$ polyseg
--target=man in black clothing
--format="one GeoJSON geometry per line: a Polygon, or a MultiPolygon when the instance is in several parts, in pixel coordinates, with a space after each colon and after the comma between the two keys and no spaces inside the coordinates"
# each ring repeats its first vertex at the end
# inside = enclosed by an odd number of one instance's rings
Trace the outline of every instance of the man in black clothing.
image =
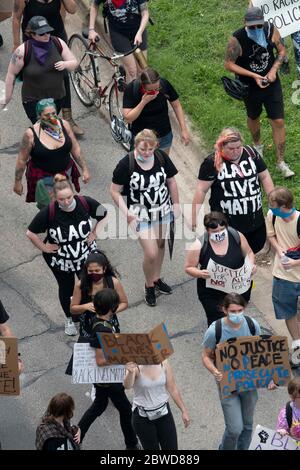
{"type": "MultiPolygon", "coordinates": [[[[125,393],[123,384],[119,383],[103,384],[94,384],[95,388],[95,399],[91,407],[83,415],[78,424],[81,431],[81,439],[82,441],[92,423],[104,412],[107,407],[109,397],[120,415],[120,424],[124,437],[127,450],[136,450],[140,449],[137,438],[132,426],[131,421],[132,416],[131,405],[125,393]]],[[[90,343],[91,347],[96,348],[96,361],[98,366],[104,366],[109,365],[106,360],[102,351],[99,341],[97,337],[97,333],[114,333],[114,327],[111,323],[112,316],[116,311],[120,301],[118,293],[113,289],[106,288],[96,293],[93,300],[96,313],[96,317],[92,327],[93,331],[93,335],[90,339],[90,343]]]]}
{"type": "Polygon", "coordinates": [[[271,122],[275,147],[277,167],[286,179],[295,175],[284,160],[285,148],[285,131],[283,97],[278,71],[285,57],[285,48],[279,32],[273,24],[264,21],[264,16],[261,9],[257,7],[252,7],[247,10],[245,17],[245,26],[234,32],[228,43],[224,63],[226,69],[236,74],[240,80],[249,86],[249,96],[244,100],[248,118],[248,126],[252,136],[255,148],[262,155],[263,146],[261,145],[260,126],[260,117],[263,105],[271,122]],[[276,59],[274,53],[274,47],[278,53],[276,59]]]}

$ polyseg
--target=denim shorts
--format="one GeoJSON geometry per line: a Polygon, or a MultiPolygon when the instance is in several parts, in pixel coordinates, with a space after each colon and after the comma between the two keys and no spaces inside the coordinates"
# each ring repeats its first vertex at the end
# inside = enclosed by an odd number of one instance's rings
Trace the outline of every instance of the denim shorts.
{"type": "Polygon", "coordinates": [[[159,139],[159,148],[162,150],[168,149],[171,147],[173,139],[173,134],[171,130],[169,133],[164,136],[160,138],[159,139]]]}
{"type": "Polygon", "coordinates": [[[300,283],[285,280],[274,277],[273,279],[272,298],[276,319],[289,319],[293,317],[297,314],[297,306],[298,298],[300,295],[300,283]]]}
{"type": "Polygon", "coordinates": [[[162,225],[166,224],[170,224],[174,219],[173,212],[171,212],[167,214],[161,219],[156,220],[152,222],[145,221],[141,221],[138,223],[136,231],[139,232],[146,230],[148,230],[160,224],[162,225]]]}

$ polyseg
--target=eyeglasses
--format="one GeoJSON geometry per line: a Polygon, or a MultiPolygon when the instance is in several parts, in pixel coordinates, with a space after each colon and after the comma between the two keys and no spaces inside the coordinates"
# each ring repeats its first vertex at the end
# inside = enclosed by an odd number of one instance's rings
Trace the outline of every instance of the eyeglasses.
{"type": "Polygon", "coordinates": [[[217,226],[225,227],[226,225],[225,221],[221,220],[216,220],[209,222],[204,226],[207,228],[213,229],[217,229],[219,227],[217,226]]]}
{"type": "Polygon", "coordinates": [[[248,26],[249,29],[253,30],[258,29],[262,29],[264,25],[251,25],[253,26],[248,26]]]}

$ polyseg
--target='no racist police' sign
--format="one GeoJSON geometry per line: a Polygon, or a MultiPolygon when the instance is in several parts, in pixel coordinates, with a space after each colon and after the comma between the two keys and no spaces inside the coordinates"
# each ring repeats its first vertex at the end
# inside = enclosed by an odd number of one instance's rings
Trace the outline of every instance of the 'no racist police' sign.
{"type": "Polygon", "coordinates": [[[282,37],[285,37],[295,32],[300,30],[300,0],[252,0],[253,6],[259,7],[262,9],[266,21],[269,21],[274,24],[279,31],[282,37]]]}

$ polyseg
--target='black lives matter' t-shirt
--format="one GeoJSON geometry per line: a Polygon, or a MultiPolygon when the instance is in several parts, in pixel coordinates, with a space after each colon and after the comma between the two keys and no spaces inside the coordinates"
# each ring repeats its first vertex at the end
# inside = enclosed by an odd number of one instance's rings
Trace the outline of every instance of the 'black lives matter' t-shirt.
{"type": "Polygon", "coordinates": [[[5,323],[9,320],[9,316],[6,311],[1,301],[0,302],[0,324],[4,324],[5,323]]]}
{"type": "Polygon", "coordinates": [[[155,155],[153,167],[149,170],[144,170],[134,161],[134,172],[130,175],[129,155],[126,155],[118,164],[113,173],[113,183],[124,186],[124,192],[127,196],[127,207],[141,220],[150,222],[158,220],[169,214],[172,208],[172,203],[167,183],[167,179],[175,176],[178,172],[171,160],[166,153],[160,151],[164,158],[164,163],[162,166],[157,156],[155,155]]]}
{"type": "MultiPolygon", "coordinates": [[[[135,121],[132,122],[132,131],[135,136],[136,134],[144,129],[151,129],[155,131],[160,138],[171,132],[171,126],[168,111],[168,101],[172,102],[178,99],[179,97],[176,91],[169,81],[161,78],[160,81],[161,90],[155,99],[146,104],[142,111],[135,121]]],[[[126,87],[123,98],[123,108],[133,109],[139,104],[143,96],[140,90],[140,87],[136,90],[135,79],[126,87]]]]}
{"type": "Polygon", "coordinates": [[[44,253],[44,256],[50,267],[67,272],[73,272],[80,271],[83,264],[91,251],[97,247],[95,242],[88,246],[87,239],[92,229],[92,217],[98,221],[102,220],[105,216],[107,211],[99,202],[89,197],[85,196],[84,197],[89,207],[89,214],[85,209],[79,199],[75,196],[76,202],[76,206],[73,211],[67,212],[60,209],[57,201],[55,204],[55,213],[54,220],[50,220],[49,206],[42,209],[35,217],[27,229],[36,234],[47,232],[47,241],[52,244],[59,244],[59,252],[50,254],[44,253]]]}
{"type": "Polygon", "coordinates": [[[247,150],[244,149],[238,165],[228,161],[224,160],[221,171],[218,173],[214,165],[214,154],[209,155],[202,164],[199,171],[198,179],[206,181],[214,181],[211,187],[211,196],[209,202],[212,211],[218,211],[224,213],[228,217],[229,223],[232,227],[244,233],[253,231],[264,223],[264,219],[262,207],[262,198],[260,184],[258,174],[262,172],[267,168],[262,158],[254,149],[247,146],[247,150]]]}

